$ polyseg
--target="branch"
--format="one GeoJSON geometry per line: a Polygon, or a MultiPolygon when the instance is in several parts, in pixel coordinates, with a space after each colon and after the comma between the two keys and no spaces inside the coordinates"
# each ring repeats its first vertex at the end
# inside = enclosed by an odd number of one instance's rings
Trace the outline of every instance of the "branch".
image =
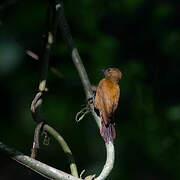
{"type": "Polygon", "coordinates": [[[41,67],[40,80],[39,87],[39,91],[32,102],[31,106],[31,110],[33,119],[37,122],[40,122],[37,126],[35,130],[33,145],[33,147],[31,151],[31,157],[35,158],[37,149],[39,148],[39,134],[41,130],[44,130],[48,132],[57,140],[62,147],[63,151],[65,152],[68,157],[70,165],[71,172],[73,176],[78,177],[78,173],[74,158],[73,159],[72,153],[66,142],[64,140],[53,128],[43,123],[41,118],[39,116],[39,110],[42,104],[44,91],[46,91],[46,83],[47,79],[49,62],[52,45],[54,43],[58,24],[58,14],[57,12],[58,8],[58,4],[56,0],[48,0],[48,8],[47,19],[46,32],[43,40],[43,44],[42,53],[40,59],[41,67]]]}
{"type": "Polygon", "coordinates": [[[101,173],[100,174],[97,178],[94,179],[96,180],[102,180],[106,179],[108,175],[109,175],[113,167],[114,163],[115,154],[114,147],[113,143],[110,142],[105,144],[106,145],[107,157],[106,162],[101,173]]]}
{"type": "Polygon", "coordinates": [[[46,124],[43,126],[43,130],[47,131],[50,134],[56,139],[62,148],[64,152],[67,156],[69,160],[71,173],[74,177],[78,177],[78,173],[74,158],[73,157],[72,153],[68,145],[60,134],[51,127],[49,125],[46,124]]]}
{"type": "MultiPolygon", "coordinates": [[[[59,6],[58,11],[59,15],[60,27],[63,36],[71,51],[71,56],[74,64],[78,72],[85,91],[86,97],[87,100],[93,96],[93,92],[92,91],[90,82],[82,61],[79,54],[77,49],[73,41],[72,35],[71,35],[69,27],[64,14],[63,4],[62,1],[59,0],[59,6]]],[[[113,168],[115,155],[114,146],[111,142],[107,143],[106,142],[106,147],[107,155],[106,162],[102,171],[98,177],[95,179],[102,180],[100,179],[104,179],[108,176],[112,169],[113,168]]],[[[90,108],[93,116],[99,128],[100,128],[100,124],[101,120],[96,114],[94,111],[94,109],[93,105],[90,105],[90,108]]]]}
{"type": "MultiPolygon", "coordinates": [[[[72,58],[75,65],[77,69],[80,76],[80,78],[84,87],[84,88],[86,95],[86,99],[88,99],[92,97],[93,96],[90,83],[86,72],[83,64],[80,57],[77,49],[75,47],[72,52],[72,58]]],[[[103,169],[100,174],[96,179],[97,180],[101,180],[106,179],[109,174],[113,168],[115,156],[115,152],[113,143],[109,142],[110,143],[105,143],[106,147],[106,154],[107,152],[106,162],[103,168],[103,169]]],[[[91,111],[94,118],[99,128],[100,128],[100,124],[101,120],[96,114],[94,110],[94,109],[93,105],[90,105],[91,111]]]]}
{"type": "Polygon", "coordinates": [[[45,164],[41,162],[29,157],[29,156],[24,155],[21,153],[11,148],[10,148],[6,145],[1,142],[0,143],[0,150],[4,153],[11,157],[14,160],[36,172],[41,175],[49,179],[69,180],[83,180],[80,178],[74,177],[71,175],[59,170],[45,164]]]}
{"type": "Polygon", "coordinates": [[[31,150],[31,158],[34,158],[35,159],[37,152],[36,152],[38,148],[39,150],[39,134],[44,123],[42,122],[41,122],[36,126],[34,136],[33,146],[31,150]]]}

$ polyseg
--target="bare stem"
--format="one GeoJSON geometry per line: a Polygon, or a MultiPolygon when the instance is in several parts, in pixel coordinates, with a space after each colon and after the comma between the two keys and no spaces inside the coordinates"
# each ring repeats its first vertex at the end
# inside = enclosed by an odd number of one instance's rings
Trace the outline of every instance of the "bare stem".
{"type": "MultiPolygon", "coordinates": [[[[90,84],[86,71],[83,70],[85,69],[78,53],[77,49],[73,49],[72,53],[72,58],[75,65],[80,75],[80,78],[84,87],[86,94],[86,98],[88,99],[93,96],[92,91],[93,90],[90,90],[91,85],[90,84]],[[73,52],[74,50],[75,52],[74,54],[73,52]]],[[[103,168],[103,169],[100,174],[96,179],[101,180],[106,179],[109,174],[113,168],[114,164],[115,154],[114,146],[113,143],[109,142],[110,143],[105,143],[106,147],[107,156],[106,158],[106,162],[103,168]]],[[[99,128],[100,128],[100,124],[101,120],[96,114],[94,111],[94,109],[93,105],[90,105],[91,111],[94,118],[99,128]]]]}
{"type": "Polygon", "coordinates": [[[85,68],[78,52],[77,48],[74,48],[72,51],[72,59],[76,68],[77,69],[81,80],[86,94],[86,98],[88,99],[92,97],[93,96],[93,92],[91,88],[91,85],[88,78],[85,68]]]}
{"type": "Polygon", "coordinates": [[[106,179],[110,172],[111,172],[112,168],[113,168],[115,155],[114,146],[112,142],[108,142],[110,143],[106,143],[107,157],[106,162],[102,171],[98,177],[94,179],[97,180],[102,180],[106,179]]]}
{"type": "Polygon", "coordinates": [[[0,150],[4,153],[11,157],[14,160],[27,167],[41,175],[49,179],[66,180],[83,180],[79,178],[78,178],[59,170],[45,164],[41,162],[29,157],[29,156],[24,155],[21,153],[11,148],[10,148],[6,145],[1,142],[0,143],[0,150]]]}
{"type": "Polygon", "coordinates": [[[31,158],[34,158],[35,160],[36,154],[38,152],[36,152],[39,148],[39,135],[42,127],[44,123],[42,122],[41,122],[36,126],[34,136],[33,146],[31,150],[31,158]]]}
{"type": "Polygon", "coordinates": [[[47,131],[50,134],[56,139],[62,148],[65,154],[67,155],[70,165],[71,174],[75,177],[78,177],[78,173],[74,158],[70,149],[68,145],[61,135],[55,130],[51,127],[49,125],[45,124],[43,127],[43,130],[47,131]]]}

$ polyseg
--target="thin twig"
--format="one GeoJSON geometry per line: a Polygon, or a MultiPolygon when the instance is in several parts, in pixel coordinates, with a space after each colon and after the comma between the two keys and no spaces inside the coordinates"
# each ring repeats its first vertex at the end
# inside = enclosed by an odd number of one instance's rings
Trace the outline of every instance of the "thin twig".
{"type": "Polygon", "coordinates": [[[41,95],[42,97],[42,92],[38,92],[35,96],[31,104],[31,113],[33,118],[35,122],[40,122],[39,113],[38,113],[42,104],[42,100],[41,95]]]}
{"type": "Polygon", "coordinates": [[[65,154],[67,155],[70,165],[71,174],[75,177],[78,177],[78,173],[74,158],[70,149],[68,145],[61,135],[51,127],[49,125],[45,124],[43,127],[43,130],[46,131],[54,137],[58,142],[62,148],[65,154]]]}
{"type": "Polygon", "coordinates": [[[31,158],[34,158],[35,160],[36,154],[38,152],[36,152],[39,148],[39,135],[42,127],[44,123],[42,122],[41,122],[36,126],[34,136],[33,146],[31,152],[31,158]]]}
{"type": "MultiPolygon", "coordinates": [[[[59,78],[62,79],[63,78],[63,74],[59,71],[58,70],[57,68],[51,66],[50,69],[50,71],[54,74],[59,78]]],[[[30,50],[26,50],[26,54],[32,58],[33,59],[37,61],[39,60],[39,56],[30,50]]]]}
{"type": "Polygon", "coordinates": [[[39,56],[30,50],[26,50],[26,54],[35,60],[39,60],[39,56]]]}
{"type": "Polygon", "coordinates": [[[24,155],[21,153],[9,147],[1,142],[0,143],[0,150],[4,153],[6,154],[14,160],[23,165],[27,167],[41,175],[49,179],[66,180],[83,180],[80,178],[78,178],[64,172],[47,165],[41,162],[29,157],[29,156],[24,155]]]}
{"type": "MultiPolygon", "coordinates": [[[[78,72],[82,83],[85,91],[86,97],[87,100],[93,96],[93,92],[92,91],[90,82],[82,61],[78,52],[77,48],[76,48],[71,35],[68,24],[65,17],[64,12],[63,5],[62,1],[58,1],[60,2],[59,11],[60,28],[66,42],[70,48],[71,52],[71,56],[75,66],[78,72]]],[[[112,143],[106,143],[106,147],[107,155],[106,162],[102,171],[100,174],[97,178],[98,180],[100,179],[104,179],[108,176],[112,169],[113,168],[115,155],[114,146],[112,143]]],[[[101,120],[96,114],[94,111],[94,109],[93,105],[90,105],[91,111],[98,126],[100,129],[100,124],[101,120]]]]}

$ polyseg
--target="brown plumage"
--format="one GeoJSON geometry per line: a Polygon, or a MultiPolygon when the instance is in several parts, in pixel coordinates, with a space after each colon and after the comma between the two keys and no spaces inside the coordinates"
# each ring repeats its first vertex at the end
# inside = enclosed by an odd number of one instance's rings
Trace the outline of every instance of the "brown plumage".
{"type": "Polygon", "coordinates": [[[122,74],[119,69],[115,68],[109,68],[103,73],[105,74],[105,78],[104,78],[100,81],[98,85],[94,102],[94,106],[99,112],[99,114],[101,118],[101,124],[100,133],[104,140],[107,142],[111,141],[112,142],[116,135],[114,126],[115,124],[113,120],[112,121],[112,117],[114,113],[117,108],[120,95],[120,89],[118,83],[122,76],[122,74]]]}

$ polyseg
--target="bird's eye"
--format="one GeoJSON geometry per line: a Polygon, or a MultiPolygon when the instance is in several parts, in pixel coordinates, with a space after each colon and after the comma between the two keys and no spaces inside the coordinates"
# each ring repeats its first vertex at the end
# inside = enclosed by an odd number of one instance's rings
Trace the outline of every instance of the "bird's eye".
{"type": "Polygon", "coordinates": [[[107,72],[110,72],[112,70],[109,68],[108,67],[107,72]]]}

